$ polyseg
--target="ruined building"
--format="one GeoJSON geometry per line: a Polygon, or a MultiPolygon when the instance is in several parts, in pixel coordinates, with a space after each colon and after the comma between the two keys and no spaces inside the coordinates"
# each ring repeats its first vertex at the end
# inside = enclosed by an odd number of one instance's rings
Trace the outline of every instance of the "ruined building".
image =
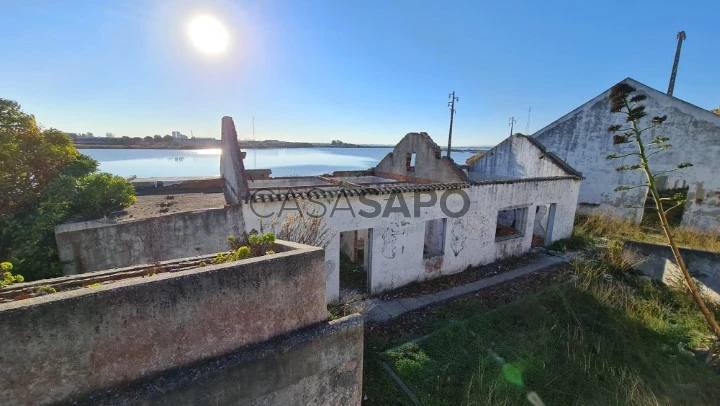
{"type": "MultiPolygon", "coordinates": [[[[142,218],[131,206],[126,217],[110,222],[91,222],[61,225],[55,230],[61,259],[67,261],[67,273],[78,273],[228,250],[225,239],[229,235],[254,230],[279,232],[288,216],[308,220],[316,218],[323,228],[325,287],[328,301],[338,300],[342,283],[339,268],[341,250],[365,266],[369,293],[376,294],[412,283],[462,271],[468,268],[527,252],[534,245],[548,244],[571,235],[582,175],[548,151],[536,140],[522,136],[512,136],[467,167],[462,167],[442,155],[439,148],[426,133],[408,133],[376,167],[365,171],[341,171],[332,175],[272,178],[255,176],[244,170],[232,119],[223,118],[223,162],[215,193],[203,193],[203,199],[215,199],[213,206],[200,210],[189,209],[142,218]]],[[[135,206],[142,207],[144,200],[176,192],[174,201],[193,201],[191,191],[151,184],[150,191],[142,191],[135,206]]]]}
{"type": "MultiPolygon", "coordinates": [[[[667,196],[677,193],[687,194],[687,203],[673,214],[680,224],[707,229],[720,230],[720,162],[720,116],[628,78],[621,81],[636,88],[639,94],[648,96],[644,102],[649,117],[668,115],[663,125],[645,133],[648,140],[658,136],[668,137],[673,147],[653,156],[650,161],[651,167],[656,172],[672,169],[681,163],[690,162],[694,166],[658,177],[661,193],[667,196]]],[[[609,125],[624,124],[624,115],[610,112],[609,89],[534,134],[534,138],[573,167],[581,171],[586,180],[582,184],[578,203],[581,209],[599,209],[639,222],[646,216],[643,207],[646,203],[648,192],[646,187],[618,192],[613,191],[619,185],[640,185],[646,182],[641,171],[616,171],[617,166],[637,163],[637,155],[621,159],[607,160],[606,156],[613,153],[620,155],[635,151],[637,147],[633,144],[614,144],[613,137],[608,131],[609,125]]]]}

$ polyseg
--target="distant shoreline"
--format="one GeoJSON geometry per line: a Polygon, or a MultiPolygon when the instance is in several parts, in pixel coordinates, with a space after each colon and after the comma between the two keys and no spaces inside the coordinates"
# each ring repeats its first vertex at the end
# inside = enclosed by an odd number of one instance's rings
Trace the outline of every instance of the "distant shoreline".
{"type": "MultiPolygon", "coordinates": [[[[250,143],[240,142],[240,149],[269,149],[312,148],[393,148],[395,145],[368,145],[346,144],[337,145],[335,144],[313,143],[303,143],[283,142],[268,144],[260,142],[250,143]]],[[[143,145],[133,144],[129,145],[115,144],[93,144],[73,143],[77,149],[152,149],[179,150],[218,149],[220,145],[193,145],[159,144],[143,145]]],[[[473,152],[484,151],[490,149],[489,147],[478,147],[476,148],[453,148],[451,152],[473,152]]],[[[446,152],[446,147],[441,149],[446,152]]]]}

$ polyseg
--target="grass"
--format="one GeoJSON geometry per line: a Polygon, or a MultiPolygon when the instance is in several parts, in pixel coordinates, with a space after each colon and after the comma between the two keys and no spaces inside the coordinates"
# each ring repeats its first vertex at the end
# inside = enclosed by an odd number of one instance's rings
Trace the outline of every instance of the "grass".
{"type": "MultiPolygon", "coordinates": [[[[526,397],[529,391],[535,391],[547,405],[613,404],[655,405],[660,404],[716,404],[720,396],[720,376],[691,357],[678,352],[678,342],[693,347],[709,344],[710,336],[704,320],[686,293],[635,278],[626,278],[629,266],[623,263],[618,247],[592,249],[587,258],[572,264],[575,282],[558,286],[519,302],[448,324],[434,332],[426,339],[388,351],[386,357],[388,362],[424,405],[460,404],[528,404],[526,397]]],[[[369,370],[365,376],[372,375],[367,383],[377,391],[387,387],[386,403],[407,404],[407,398],[388,387],[392,382],[369,370]]]]}
{"type": "MultiPolygon", "coordinates": [[[[611,240],[624,239],[630,239],[654,243],[667,244],[666,238],[661,229],[637,226],[629,220],[622,220],[604,213],[595,213],[586,215],[577,215],[572,239],[583,240],[587,243],[597,238],[606,238],[611,240]]],[[[716,252],[720,252],[720,233],[683,226],[672,228],[673,235],[678,245],[691,248],[716,252]]],[[[558,248],[562,247],[563,242],[557,242],[558,248]]]]}
{"type": "Polygon", "coordinates": [[[354,290],[361,292],[367,292],[367,273],[362,264],[358,264],[351,261],[350,257],[341,252],[340,255],[340,261],[339,265],[340,271],[340,279],[341,289],[354,290]]]}

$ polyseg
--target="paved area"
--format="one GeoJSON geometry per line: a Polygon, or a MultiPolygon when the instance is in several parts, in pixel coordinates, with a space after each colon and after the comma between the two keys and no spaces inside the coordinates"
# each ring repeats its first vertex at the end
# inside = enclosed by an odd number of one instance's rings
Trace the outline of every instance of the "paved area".
{"type": "Polygon", "coordinates": [[[498,275],[448,289],[443,291],[416,297],[402,298],[390,300],[369,299],[362,305],[366,310],[364,317],[366,322],[385,322],[411,311],[415,310],[459,296],[467,294],[528,274],[544,270],[567,261],[565,257],[551,256],[538,261],[498,275]]]}

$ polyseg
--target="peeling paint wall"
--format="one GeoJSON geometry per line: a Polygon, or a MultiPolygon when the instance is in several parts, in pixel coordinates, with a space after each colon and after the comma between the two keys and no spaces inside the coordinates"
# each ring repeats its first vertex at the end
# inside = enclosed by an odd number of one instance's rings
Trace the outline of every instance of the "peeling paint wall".
{"type": "MultiPolygon", "coordinates": [[[[624,124],[624,115],[610,113],[609,90],[532,135],[550,150],[582,173],[585,178],[580,191],[578,204],[590,206],[639,222],[642,217],[642,209],[624,207],[628,205],[636,207],[644,205],[647,192],[645,187],[619,192],[613,190],[619,185],[640,185],[644,183],[644,175],[639,171],[616,172],[617,166],[637,163],[637,157],[607,160],[606,156],[613,153],[620,155],[636,151],[635,144],[613,145],[613,137],[607,130],[610,125],[624,124]]],[[[631,79],[624,80],[638,89],[639,93],[647,95],[646,108],[649,117],[667,115],[668,119],[663,125],[645,133],[645,139],[650,140],[657,136],[669,137],[672,148],[650,157],[651,168],[656,172],[671,169],[680,163],[691,162],[694,166],[661,178],[659,184],[666,189],[689,187],[688,199],[682,221],[683,225],[709,229],[720,229],[720,136],[720,117],[710,112],[658,91],[631,79]]]]}
{"type": "Polygon", "coordinates": [[[409,133],[394,147],[393,152],[389,153],[375,168],[375,172],[382,177],[388,174],[398,175],[412,182],[425,183],[423,179],[435,182],[462,182],[467,180],[462,171],[454,165],[453,161],[443,156],[441,150],[426,133],[409,133]],[[407,163],[407,155],[416,153],[414,167],[409,169],[407,163]]]}
{"type": "MultiPolygon", "coordinates": [[[[385,195],[366,195],[361,198],[357,196],[315,199],[327,208],[324,212],[316,206],[325,223],[331,231],[325,249],[325,277],[328,301],[339,299],[339,270],[340,232],[361,229],[372,229],[372,243],[367,248],[370,252],[370,292],[374,294],[394,289],[413,282],[463,271],[469,266],[485,264],[510,256],[520,255],[530,249],[535,221],[535,206],[556,203],[556,213],[551,240],[566,238],[571,235],[581,180],[571,178],[557,179],[512,181],[473,185],[467,188],[437,192],[439,201],[429,207],[418,205],[418,216],[414,216],[416,195],[419,202],[427,202],[429,198],[425,191],[419,195],[412,193],[385,195]],[[529,207],[522,236],[495,242],[495,231],[498,211],[505,209],[529,207]],[[423,252],[427,220],[446,218],[443,255],[427,258],[423,252]],[[464,202],[456,193],[460,190],[468,195],[469,201],[468,211],[462,217],[454,218],[443,211],[439,202],[443,193],[448,193],[446,212],[459,212],[464,202]],[[379,205],[378,216],[366,216],[374,211],[367,202],[379,205]],[[332,210],[336,206],[351,210],[332,210]]],[[[261,222],[267,225],[276,215],[279,221],[290,213],[296,213],[294,201],[243,204],[243,215],[247,227],[259,229],[261,222]],[[257,214],[270,217],[262,219],[257,214]]]]}
{"type": "Polygon", "coordinates": [[[505,140],[473,162],[469,169],[468,174],[471,179],[475,181],[494,179],[527,178],[562,176],[568,175],[565,170],[556,164],[545,152],[541,150],[525,136],[512,135],[505,140]]]}

